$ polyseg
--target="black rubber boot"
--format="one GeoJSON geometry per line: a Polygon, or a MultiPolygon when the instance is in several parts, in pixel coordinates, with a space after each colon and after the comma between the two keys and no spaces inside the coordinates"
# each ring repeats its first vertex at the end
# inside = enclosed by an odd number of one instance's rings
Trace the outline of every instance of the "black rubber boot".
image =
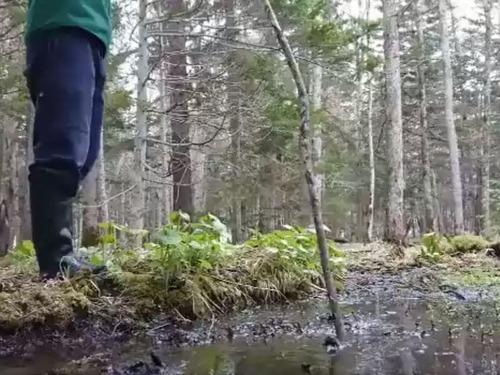
{"type": "Polygon", "coordinates": [[[96,267],[76,257],[74,253],[72,227],[72,204],[78,188],[79,174],[66,170],[60,170],[37,166],[32,166],[30,170],[30,200],[32,223],[32,236],[41,276],[44,280],[64,276],[72,277],[81,270],[87,270],[93,273],[104,271],[102,267],[96,267]]]}

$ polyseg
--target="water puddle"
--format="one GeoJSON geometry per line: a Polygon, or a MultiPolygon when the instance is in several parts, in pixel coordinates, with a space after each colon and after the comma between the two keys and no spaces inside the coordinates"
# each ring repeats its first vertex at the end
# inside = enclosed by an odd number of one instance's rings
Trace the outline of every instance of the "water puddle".
{"type": "MultiPolygon", "coordinates": [[[[428,299],[420,297],[388,298],[375,298],[346,301],[343,305],[347,335],[343,348],[334,356],[327,354],[322,344],[328,335],[333,335],[333,327],[327,320],[325,313],[326,307],[323,301],[271,309],[261,309],[243,313],[228,320],[219,322],[206,322],[195,330],[208,340],[212,333],[218,332],[227,338],[214,344],[174,348],[163,345],[158,338],[154,347],[130,345],[115,358],[115,363],[122,364],[146,359],[153,348],[167,367],[166,374],[203,375],[294,375],[305,374],[366,375],[469,374],[497,374],[500,364],[498,358],[500,339],[500,324],[497,309],[494,303],[428,299]]],[[[62,359],[54,353],[39,358],[35,356],[28,361],[4,359],[0,361],[0,374],[5,375],[28,375],[43,374],[51,368],[58,368],[62,359]]],[[[102,373],[97,368],[95,374],[102,373]]]]}
{"type": "MultiPolygon", "coordinates": [[[[374,301],[345,305],[347,334],[345,346],[334,356],[327,355],[322,344],[326,336],[332,333],[330,326],[314,316],[314,306],[304,310],[275,312],[275,320],[291,321],[301,314],[302,321],[309,315],[309,322],[297,332],[279,336],[261,335],[241,337],[231,342],[194,348],[176,349],[162,353],[162,358],[180,374],[191,375],[227,374],[250,375],[264,374],[277,375],[281,374],[294,375],[307,373],[344,375],[351,374],[443,374],[497,374],[497,358],[499,334],[494,327],[500,327],[495,314],[491,314],[491,306],[472,306],[429,302],[418,299],[403,299],[398,301],[384,301],[377,305],[374,301]]],[[[254,316],[254,321],[270,321],[265,317],[254,316]]]]}

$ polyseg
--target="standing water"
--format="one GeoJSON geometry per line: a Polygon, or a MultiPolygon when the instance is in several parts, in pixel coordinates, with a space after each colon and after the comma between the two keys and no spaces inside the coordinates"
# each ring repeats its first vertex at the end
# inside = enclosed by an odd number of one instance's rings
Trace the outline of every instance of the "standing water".
{"type": "MultiPolygon", "coordinates": [[[[497,354],[500,341],[499,332],[500,327],[495,307],[488,304],[427,298],[358,298],[354,301],[345,301],[342,306],[345,317],[347,336],[338,353],[331,355],[326,352],[323,344],[326,337],[334,335],[332,324],[322,314],[326,308],[324,301],[269,309],[259,309],[245,312],[225,321],[205,323],[194,331],[206,336],[224,333],[225,337],[214,344],[174,348],[162,345],[160,339],[153,347],[145,345],[127,345],[114,359],[115,364],[123,366],[146,358],[153,349],[166,366],[165,374],[206,375],[273,375],[326,374],[330,375],[377,374],[434,374],[497,374],[497,354]]],[[[32,357],[28,360],[5,358],[0,361],[0,374],[5,375],[32,375],[48,373],[51,369],[57,373],[69,373],[62,371],[64,358],[59,357],[56,348],[32,357]]],[[[102,373],[102,368],[84,372],[89,375],[102,373]]]]}

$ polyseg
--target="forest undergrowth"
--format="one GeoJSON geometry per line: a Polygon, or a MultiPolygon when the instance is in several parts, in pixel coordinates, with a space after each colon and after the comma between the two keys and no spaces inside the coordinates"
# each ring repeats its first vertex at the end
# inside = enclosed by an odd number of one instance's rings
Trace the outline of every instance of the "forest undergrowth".
{"type": "MultiPolygon", "coordinates": [[[[96,265],[105,265],[108,270],[107,275],[99,277],[83,274],[73,279],[41,283],[38,277],[33,244],[26,241],[0,261],[0,331],[7,332],[44,327],[63,329],[73,326],[77,321],[86,319],[112,328],[118,324],[137,328],[162,316],[174,316],[183,320],[209,317],[253,306],[299,300],[325,293],[315,233],[303,228],[289,226],[265,234],[254,232],[245,243],[237,245],[231,244],[228,229],[216,216],[207,215],[196,221],[181,212],[171,215],[170,223],[155,233],[137,232],[112,224],[102,224],[99,246],[80,250],[96,265]],[[139,237],[143,243],[140,249],[132,247],[139,237]]],[[[342,289],[348,273],[397,275],[402,269],[421,268],[432,270],[456,283],[475,285],[500,282],[497,260],[487,254],[490,243],[478,236],[447,237],[436,234],[424,235],[421,243],[405,248],[403,257],[398,257],[392,247],[381,242],[367,245],[355,244],[341,251],[333,241],[329,242],[330,262],[338,289],[342,289]]]]}
{"type": "MultiPolygon", "coordinates": [[[[77,319],[89,318],[111,326],[121,324],[139,325],[163,314],[189,319],[211,316],[259,304],[276,303],[300,299],[322,292],[324,287],[315,233],[304,229],[290,226],[264,234],[256,232],[243,244],[232,245],[227,227],[215,216],[207,215],[193,223],[187,214],[176,213],[171,216],[170,223],[156,233],[134,232],[113,224],[101,224],[102,235],[98,247],[81,249],[95,265],[106,265],[108,271],[105,277],[82,275],[71,280],[63,280],[41,284],[37,273],[34,250],[32,242],[25,242],[0,262],[0,330],[7,331],[53,325],[57,328],[70,327],[77,319]],[[143,244],[139,249],[122,245],[136,243],[139,236],[143,244]]],[[[344,254],[330,241],[329,246],[331,265],[339,288],[345,275],[344,254]]]]}

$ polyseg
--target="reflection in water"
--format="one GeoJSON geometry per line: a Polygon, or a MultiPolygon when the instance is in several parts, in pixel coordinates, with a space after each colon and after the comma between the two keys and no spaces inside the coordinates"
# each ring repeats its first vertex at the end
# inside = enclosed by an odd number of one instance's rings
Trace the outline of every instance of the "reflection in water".
{"type": "MultiPolygon", "coordinates": [[[[156,350],[163,362],[168,364],[171,374],[194,375],[366,375],[414,375],[421,374],[438,375],[473,374],[496,375],[499,363],[498,350],[500,327],[494,307],[476,304],[452,304],[441,301],[426,301],[422,299],[394,299],[387,301],[381,298],[343,306],[346,317],[347,337],[343,347],[338,354],[331,356],[326,353],[323,344],[325,337],[332,334],[333,327],[324,320],[318,318],[318,310],[326,310],[325,306],[309,305],[262,311],[250,317],[252,322],[246,325],[262,328],[269,321],[282,321],[294,328],[289,335],[252,335],[252,327],[245,331],[239,317],[223,322],[223,326],[239,327],[231,341],[192,348],[168,348],[156,350]],[[299,331],[291,322],[301,322],[299,331]],[[242,330],[249,334],[242,335],[242,330]]],[[[55,356],[48,359],[44,357],[32,363],[30,368],[23,367],[21,363],[0,361],[0,375],[33,375],[57,361],[55,356]]],[[[149,349],[135,346],[120,360],[127,362],[144,358],[149,349]]],[[[243,320],[249,321],[248,314],[243,320]]]]}
{"type": "MultiPolygon", "coordinates": [[[[364,304],[349,306],[353,311],[357,311],[357,319],[348,335],[346,345],[336,356],[327,356],[321,343],[326,335],[331,333],[331,328],[325,324],[321,327],[307,326],[302,336],[277,336],[265,342],[236,337],[232,344],[221,344],[195,348],[179,349],[163,353],[169,363],[181,373],[187,375],[302,375],[307,373],[321,375],[377,375],[413,375],[422,374],[449,375],[484,374],[496,375],[498,332],[493,332],[487,341],[480,333],[482,328],[478,324],[478,319],[482,322],[481,326],[492,323],[491,318],[479,308],[463,306],[456,307],[440,304],[429,304],[422,301],[407,299],[401,302],[364,304]]],[[[292,313],[288,310],[282,312],[283,319],[292,313]]]]}

